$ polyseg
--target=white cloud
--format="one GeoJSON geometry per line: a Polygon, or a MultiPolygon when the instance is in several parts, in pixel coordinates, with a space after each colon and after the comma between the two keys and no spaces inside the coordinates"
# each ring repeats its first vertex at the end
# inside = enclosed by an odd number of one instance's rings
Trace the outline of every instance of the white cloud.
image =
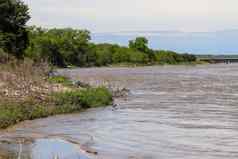
{"type": "Polygon", "coordinates": [[[237,8],[238,4],[238,0],[23,0],[28,4],[31,9],[32,19],[30,24],[41,25],[47,27],[57,26],[64,27],[72,26],[73,27],[80,27],[87,28],[94,31],[107,31],[130,30],[178,30],[193,31],[214,30],[218,30],[234,28],[238,28],[238,12],[237,8]]]}

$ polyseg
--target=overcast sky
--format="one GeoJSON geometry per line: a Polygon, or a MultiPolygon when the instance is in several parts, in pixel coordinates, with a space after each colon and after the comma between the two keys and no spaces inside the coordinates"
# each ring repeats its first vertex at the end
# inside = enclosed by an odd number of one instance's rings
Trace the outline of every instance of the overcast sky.
{"type": "Polygon", "coordinates": [[[238,0],[23,0],[29,5],[32,18],[29,24],[32,25],[36,25],[46,27],[63,27],[86,28],[94,32],[129,31],[133,31],[144,30],[148,31],[161,30],[178,30],[191,32],[192,31],[210,31],[232,29],[238,29],[238,0]]]}

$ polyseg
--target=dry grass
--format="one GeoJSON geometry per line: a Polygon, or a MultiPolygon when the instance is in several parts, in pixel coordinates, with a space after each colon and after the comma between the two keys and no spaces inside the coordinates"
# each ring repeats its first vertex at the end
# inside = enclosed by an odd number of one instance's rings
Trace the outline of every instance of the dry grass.
{"type": "Polygon", "coordinates": [[[45,63],[34,63],[32,60],[26,59],[24,61],[10,60],[12,61],[2,64],[0,64],[0,98],[3,99],[7,99],[23,101],[28,98],[42,100],[51,93],[60,91],[64,89],[66,89],[60,84],[53,84],[49,82],[48,81],[48,74],[50,70],[49,64],[45,63]]]}
{"type": "Polygon", "coordinates": [[[6,128],[12,125],[25,120],[32,120],[38,118],[46,117],[51,115],[69,113],[77,112],[89,108],[108,105],[112,103],[112,96],[108,89],[102,87],[98,88],[87,88],[83,89],[72,85],[65,85],[64,83],[66,82],[64,78],[55,77],[50,79],[48,76],[50,68],[46,63],[37,64],[32,61],[27,59],[23,61],[11,60],[11,62],[5,62],[0,65],[0,129],[6,128]]]}

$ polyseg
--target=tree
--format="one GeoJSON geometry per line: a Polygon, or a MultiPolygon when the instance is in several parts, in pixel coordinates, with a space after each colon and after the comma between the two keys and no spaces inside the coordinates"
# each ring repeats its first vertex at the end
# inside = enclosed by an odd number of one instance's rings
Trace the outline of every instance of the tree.
{"type": "Polygon", "coordinates": [[[129,48],[140,52],[145,53],[147,54],[150,60],[150,62],[153,62],[155,60],[155,56],[153,50],[148,47],[148,40],[144,37],[138,37],[134,40],[129,41],[129,48]]]}
{"type": "Polygon", "coordinates": [[[148,45],[148,40],[144,37],[138,37],[134,40],[129,41],[129,48],[139,51],[146,53],[148,53],[149,50],[148,45]]]}
{"type": "Polygon", "coordinates": [[[130,61],[131,63],[140,64],[145,64],[149,62],[149,59],[148,54],[142,52],[136,51],[129,49],[129,53],[130,61]]]}
{"type": "Polygon", "coordinates": [[[115,63],[126,63],[130,62],[130,57],[128,49],[129,51],[129,49],[125,47],[121,47],[117,49],[116,50],[114,53],[112,59],[114,64],[115,63]]]}
{"type": "Polygon", "coordinates": [[[100,44],[96,45],[95,51],[96,53],[96,65],[99,66],[103,66],[107,65],[112,64],[112,56],[115,51],[115,47],[117,46],[110,44],[100,44]]]}
{"type": "Polygon", "coordinates": [[[30,44],[26,52],[27,56],[36,60],[48,60],[51,64],[56,65],[61,67],[65,67],[67,65],[83,66],[83,65],[87,64],[88,60],[87,53],[90,49],[89,44],[90,37],[90,33],[86,30],[79,30],[67,28],[63,29],[51,29],[49,30],[40,28],[32,27],[30,29],[29,27],[30,44]]]}
{"type": "Polygon", "coordinates": [[[28,10],[29,10],[27,5],[25,5],[22,1],[18,0],[0,0],[0,48],[4,49],[5,51],[14,55],[19,58],[23,56],[23,52],[26,48],[28,43],[28,37],[27,32],[25,26],[27,22],[30,18],[28,10]]]}

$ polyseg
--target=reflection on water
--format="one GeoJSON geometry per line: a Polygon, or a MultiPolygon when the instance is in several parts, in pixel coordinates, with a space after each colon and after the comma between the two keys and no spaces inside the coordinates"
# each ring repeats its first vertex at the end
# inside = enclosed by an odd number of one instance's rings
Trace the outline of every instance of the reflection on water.
{"type": "MultiPolygon", "coordinates": [[[[58,116],[37,120],[20,125],[14,130],[8,133],[9,136],[20,135],[27,137],[31,136],[53,138],[57,137],[61,139],[59,143],[44,144],[50,140],[38,140],[40,147],[35,146],[31,147],[33,154],[41,152],[42,156],[47,155],[44,159],[50,156],[46,154],[59,148],[54,145],[60,146],[60,153],[73,156],[72,159],[78,157],[74,155],[79,149],[71,149],[69,145],[61,141],[75,142],[82,148],[89,148],[99,153],[96,155],[92,155],[92,158],[113,159],[169,159],[199,159],[204,158],[209,159],[238,158],[238,79],[238,65],[204,65],[202,66],[176,66],[156,67],[134,68],[108,68],[88,69],[60,70],[61,73],[66,74],[74,79],[79,79],[89,81],[96,78],[102,80],[109,80],[115,83],[124,85],[131,89],[131,94],[126,99],[117,99],[118,107],[115,109],[111,107],[94,109],[78,114],[58,116]]],[[[39,156],[32,156],[36,159],[39,156]]]]}
{"type": "Polygon", "coordinates": [[[32,158],[37,159],[45,159],[47,158],[52,159],[56,158],[63,159],[88,159],[87,157],[82,155],[78,153],[78,148],[74,145],[66,142],[62,140],[52,139],[39,139],[33,144],[32,151],[32,158]]]}

